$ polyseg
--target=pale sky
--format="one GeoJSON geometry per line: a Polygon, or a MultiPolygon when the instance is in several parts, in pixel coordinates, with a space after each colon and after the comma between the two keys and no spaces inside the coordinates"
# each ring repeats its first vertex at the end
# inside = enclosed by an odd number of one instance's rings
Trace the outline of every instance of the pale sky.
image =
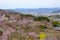
{"type": "Polygon", "coordinates": [[[0,0],[0,9],[8,9],[21,8],[60,8],[60,0],[0,0]]]}

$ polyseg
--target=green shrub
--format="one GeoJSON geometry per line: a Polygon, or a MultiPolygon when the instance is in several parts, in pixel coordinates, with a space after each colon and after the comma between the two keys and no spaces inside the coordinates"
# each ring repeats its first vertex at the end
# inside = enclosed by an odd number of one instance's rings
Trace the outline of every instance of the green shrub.
{"type": "Polygon", "coordinates": [[[29,14],[25,14],[24,16],[31,17],[35,17],[33,15],[29,14]]]}
{"type": "Polygon", "coordinates": [[[54,27],[59,27],[60,25],[60,23],[58,21],[55,21],[53,22],[52,23],[54,27]]]}
{"type": "Polygon", "coordinates": [[[2,33],[4,32],[0,30],[0,35],[4,34],[2,33]]]}
{"type": "Polygon", "coordinates": [[[40,28],[43,29],[47,29],[47,27],[43,25],[40,25],[40,28]]]}
{"type": "Polygon", "coordinates": [[[33,15],[29,14],[21,14],[22,17],[35,17],[33,15]]]}
{"type": "Polygon", "coordinates": [[[34,20],[37,21],[42,21],[46,20],[46,21],[50,22],[49,18],[47,17],[42,17],[38,16],[40,17],[35,17],[34,20]]]}

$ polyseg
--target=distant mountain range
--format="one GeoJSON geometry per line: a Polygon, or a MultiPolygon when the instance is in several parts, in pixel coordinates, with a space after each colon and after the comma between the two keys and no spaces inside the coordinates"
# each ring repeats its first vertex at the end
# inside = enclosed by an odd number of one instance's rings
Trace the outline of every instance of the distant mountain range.
{"type": "Polygon", "coordinates": [[[15,9],[8,9],[10,10],[18,12],[29,13],[60,13],[60,8],[43,8],[31,9],[19,8],[15,9]]]}

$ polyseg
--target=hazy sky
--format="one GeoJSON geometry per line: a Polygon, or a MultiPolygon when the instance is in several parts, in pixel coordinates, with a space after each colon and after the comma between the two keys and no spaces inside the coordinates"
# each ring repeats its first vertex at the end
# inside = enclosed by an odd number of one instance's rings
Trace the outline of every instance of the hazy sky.
{"type": "Polygon", "coordinates": [[[0,9],[10,9],[14,8],[12,9],[17,8],[53,8],[58,7],[56,8],[60,7],[60,0],[0,0],[0,9]]]}

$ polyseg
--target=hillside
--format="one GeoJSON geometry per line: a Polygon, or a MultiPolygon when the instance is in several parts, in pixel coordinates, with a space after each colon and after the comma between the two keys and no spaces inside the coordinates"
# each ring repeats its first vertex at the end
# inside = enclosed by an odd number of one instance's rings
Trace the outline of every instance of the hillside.
{"type": "Polygon", "coordinates": [[[41,33],[45,33],[46,34],[46,38],[45,36],[44,40],[60,40],[60,34],[59,36],[60,32],[59,33],[60,29],[58,30],[53,28],[56,27],[54,26],[60,26],[60,22],[60,21],[57,21],[57,22],[53,19],[57,18],[60,16],[57,17],[56,15],[54,16],[47,16],[49,17],[45,16],[46,17],[42,16],[39,16],[37,17],[30,14],[24,14],[16,12],[11,11],[13,12],[2,10],[0,10],[0,40],[40,40],[39,34],[40,36],[41,33]],[[58,24],[59,24],[59,25],[58,25],[58,24]]]}

